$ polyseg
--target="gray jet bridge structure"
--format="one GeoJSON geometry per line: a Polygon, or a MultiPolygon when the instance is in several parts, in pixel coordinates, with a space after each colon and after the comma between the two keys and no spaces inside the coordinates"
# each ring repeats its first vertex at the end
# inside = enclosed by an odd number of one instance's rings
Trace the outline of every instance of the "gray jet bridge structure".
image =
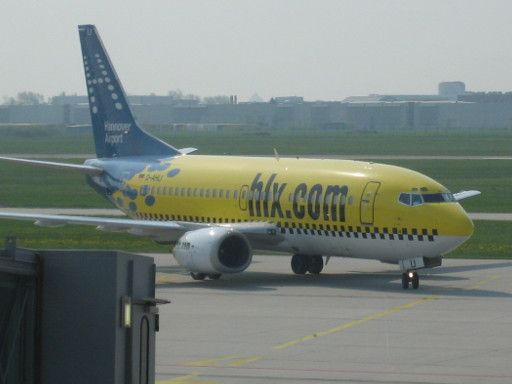
{"type": "Polygon", "coordinates": [[[33,250],[16,248],[15,238],[7,238],[5,249],[0,251],[0,384],[101,383],[155,383],[155,333],[159,329],[158,305],[169,301],[155,299],[155,280],[156,268],[152,258],[133,254],[109,251],[63,250],[33,250]]]}

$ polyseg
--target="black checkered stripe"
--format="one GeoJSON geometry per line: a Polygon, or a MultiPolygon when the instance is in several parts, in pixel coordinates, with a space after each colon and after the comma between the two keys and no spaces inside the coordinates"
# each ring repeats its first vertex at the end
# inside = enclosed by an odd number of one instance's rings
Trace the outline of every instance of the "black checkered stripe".
{"type": "Polygon", "coordinates": [[[438,234],[437,229],[425,229],[391,228],[385,227],[381,228],[377,227],[359,226],[331,225],[301,224],[282,222],[278,222],[275,224],[279,227],[282,234],[293,234],[317,236],[364,239],[398,240],[401,241],[428,241],[433,242],[438,234]]]}

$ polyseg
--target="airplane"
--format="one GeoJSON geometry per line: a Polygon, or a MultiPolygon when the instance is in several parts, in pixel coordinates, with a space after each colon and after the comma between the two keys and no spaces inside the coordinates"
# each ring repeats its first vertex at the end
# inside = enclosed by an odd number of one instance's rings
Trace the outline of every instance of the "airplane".
{"type": "Polygon", "coordinates": [[[191,154],[196,148],[177,149],[144,131],[136,121],[127,100],[125,92],[94,25],[79,25],[79,33],[96,154],[96,158],[86,160],[83,165],[4,157],[0,159],[28,165],[75,171],[84,174],[88,184],[126,214],[128,218],[113,218],[25,213],[0,212],[0,218],[35,221],[39,226],[58,226],[66,224],[92,225],[103,231],[123,231],[173,245],[173,256],[196,280],[217,279],[222,275],[243,272],[251,263],[254,250],[291,252],[291,269],[296,274],[319,274],[331,257],[347,257],[378,260],[399,265],[402,275],[402,287],[419,289],[418,269],[441,265],[443,256],[469,239],[474,230],[473,223],[459,203],[462,199],[478,195],[480,191],[464,191],[453,194],[444,186],[421,173],[395,166],[360,161],[292,158],[266,157],[206,156],[191,154]]]}

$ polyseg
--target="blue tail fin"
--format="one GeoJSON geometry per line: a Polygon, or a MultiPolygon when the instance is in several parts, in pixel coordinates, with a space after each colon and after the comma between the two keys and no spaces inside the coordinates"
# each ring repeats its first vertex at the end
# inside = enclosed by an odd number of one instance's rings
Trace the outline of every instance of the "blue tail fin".
{"type": "Polygon", "coordinates": [[[148,156],[165,157],[180,154],[177,149],[152,136],[139,127],[133,116],[124,91],[117,75],[94,25],[80,25],[79,30],[89,101],[90,111],[97,157],[104,158],[135,156],[148,156]]]}

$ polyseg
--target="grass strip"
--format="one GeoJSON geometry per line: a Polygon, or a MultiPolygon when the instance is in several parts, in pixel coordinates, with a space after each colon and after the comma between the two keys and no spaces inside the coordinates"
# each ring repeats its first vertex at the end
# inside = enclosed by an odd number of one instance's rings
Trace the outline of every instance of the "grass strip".
{"type": "MultiPolygon", "coordinates": [[[[48,228],[38,227],[27,221],[0,220],[0,239],[10,235],[15,235],[18,240],[18,246],[39,249],[111,249],[135,252],[158,252],[162,253],[169,252],[169,246],[160,245],[149,239],[121,233],[109,233],[98,231],[94,228],[88,226],[70,225],[58,228],[48,228]]],[[[448,258],[484,259],[512,259],[512,222],[486,221],[475,221],[475,232],[471,239],[453,252],[447,255],[448,258]]]]}

